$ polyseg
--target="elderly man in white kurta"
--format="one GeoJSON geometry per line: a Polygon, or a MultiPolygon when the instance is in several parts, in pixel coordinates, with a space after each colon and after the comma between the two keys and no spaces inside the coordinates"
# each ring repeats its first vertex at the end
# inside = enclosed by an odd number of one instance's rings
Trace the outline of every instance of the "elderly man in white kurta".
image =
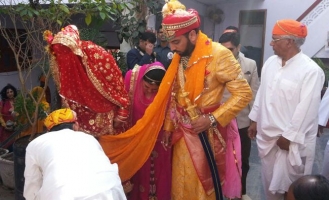
{"type": "Polygon", "coordinates": [[[301,23],[294,20],[278,20],[273,28],[271,45],[276,55],[269,58],[265,63],[262,70],[261,79],[261,84],[259,89],[251,112],[249,116],[253,122],[248,131],[249,136],[253,138],[257,137],[257,143],[262,166],[262,180],[267,200],[283,200],[286,193],[291,183],[300,177],[307,174],[311,174],[314,159],[318,121],[317,117],[320,101],[321,90],[324,82],[324,74],[322,69],[312,60],[300,51],[300,46],[304,43],[307,32],[306,26],[301,23]]]}
{"type": "Polygon", "coordinates": [[[45,120],[44,125],[52,132],[46,133],[38,137],[29,143],[26,152],[26,166],[24,174],[25,178],[24,197],[28,200],[108,200],[124,200],[126,199],[118,172],[118,168],[117,164],[112,164],[103,151],[101,146],[93,136],[77,131],[79,127],[73,110],[67,109],[60,109],[51,113],[45,120]]]}

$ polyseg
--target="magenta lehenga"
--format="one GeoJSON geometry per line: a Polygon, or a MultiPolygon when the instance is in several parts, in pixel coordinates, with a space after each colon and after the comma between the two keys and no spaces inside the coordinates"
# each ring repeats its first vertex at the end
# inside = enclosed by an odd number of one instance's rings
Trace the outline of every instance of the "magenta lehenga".
{"type": "MultiPolygon", "coordinates": [[[[163,132],[162,134],[162,130],[159,134],[153,150],[150,156],[146,162],[129,181],[134,185],[132,191],[128,195],[128,200],[143,200],[152,199],[163,200],[167,200],[171,199],[171,149],[165,150],[161,143],[163,132]]],[[[153,100],[154,97],[148,99],[144,96],[142,86],[143,76],[146,72],[148,68],[154,65],[162,65],[159,63],[148,64],[150,65],[137,66],[131,70],[127,72],[125,79],[125,86],[128,91],[131,102],[131,111],[130,113],[132,126],[143,116],[145,111],[148,106],[153,100]]]]}

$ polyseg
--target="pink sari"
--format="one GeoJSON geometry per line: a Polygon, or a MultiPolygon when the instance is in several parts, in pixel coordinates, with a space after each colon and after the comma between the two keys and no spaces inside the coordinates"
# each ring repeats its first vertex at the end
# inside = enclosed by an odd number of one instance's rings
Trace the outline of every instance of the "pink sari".
{"type": "MultiPolygon", "coordinates": [[[[163,133],[161,130],[160,133],[153,133],[158,135],[158,137],[153,150],[150,156],[146,162],[129,181],[134,185],[132,191],[128,195],[128,200],[144,200],[149,199],[166,200],[171,199],[171,149],[166,151],[163,147],[161,143],[163,133]]],[[[140,66],[137,66],[133,69],[127,72],[125,79],[125,86],[131,100],[130,121],[131,125],[133,125],[143,116],[145,111],[149,104],[153,101],[154,97],[148,99],[144,97],[142,85],[143,77],[149,67],[156,65],[163,65],[157,62],[152,64],[140,66]]]]}

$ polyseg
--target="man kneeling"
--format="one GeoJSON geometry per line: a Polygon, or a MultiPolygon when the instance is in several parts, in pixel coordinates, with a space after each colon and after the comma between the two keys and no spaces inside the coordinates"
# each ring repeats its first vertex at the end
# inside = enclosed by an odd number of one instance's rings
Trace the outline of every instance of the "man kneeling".
{"type": "Polygon", "coordinates": [[[118,168],[117,164],[112,164],[104,153],[97,140],[92,136],[78,131],[79,126],[75,112],[69,109],[60,109],[53,112],[45,119],[44,123],[49,132],[36,138],[27,146],[26,153],[26,166],[24,174],[25,178],[24,197],[28,200],[36,199],[45,200],[65,200],[110,199],[121,200],[126,199],[118,173],[118,168]]]}

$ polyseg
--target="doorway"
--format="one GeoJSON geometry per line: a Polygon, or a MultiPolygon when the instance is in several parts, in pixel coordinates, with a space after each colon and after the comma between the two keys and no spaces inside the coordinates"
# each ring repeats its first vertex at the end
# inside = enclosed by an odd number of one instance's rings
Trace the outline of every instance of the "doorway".
{"type": "Polygon", "coordinates": [[[239,28],[241,36],[241,40],[240,42],[242,47],[241,52],[245,54],[245,56],[256,61],[257,65],[258,75],[260,78],[261,74],[261,69],[263,64],[264,50],[264,46],[266,26],[266,18],[267,10],[241,10],[239,14],[239,28]]]}

